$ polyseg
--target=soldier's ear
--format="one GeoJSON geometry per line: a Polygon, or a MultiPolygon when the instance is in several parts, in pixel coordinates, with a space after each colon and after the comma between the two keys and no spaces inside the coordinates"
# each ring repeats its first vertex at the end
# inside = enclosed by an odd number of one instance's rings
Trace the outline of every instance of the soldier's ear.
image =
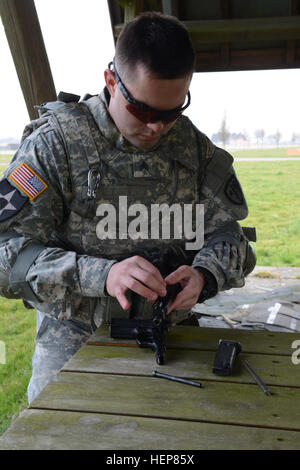
{"type": "Polygon", "coordinates": [[[117,84],[115,76],[112,70],[108,69],[107,68],[104,72],[104,76],[106,85],[111,96],[114,97],[117,84]]]}

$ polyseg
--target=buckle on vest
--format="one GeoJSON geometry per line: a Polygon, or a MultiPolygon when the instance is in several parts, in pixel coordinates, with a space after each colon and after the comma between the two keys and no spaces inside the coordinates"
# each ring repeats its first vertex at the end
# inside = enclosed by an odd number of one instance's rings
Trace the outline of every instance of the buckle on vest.
{"type": "Polygon", "coordinates": [[[88,184],[87,197],[90,199],[95,199],[96,195],[96,192],[100,182],[101,176],[100,172],[95,168],[93,168],[89,170],[88,175],[88,184]]]}

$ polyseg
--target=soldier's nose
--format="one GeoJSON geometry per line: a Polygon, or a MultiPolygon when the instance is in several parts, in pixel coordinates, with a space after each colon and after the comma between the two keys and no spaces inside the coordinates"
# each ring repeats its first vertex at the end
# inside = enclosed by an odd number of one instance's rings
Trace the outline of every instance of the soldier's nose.
{"type": "Polygon", "coordinates": [[[155,134],[160,132],[162,131],[164,127],[164,123],[161,121],[157,121],[159,122],[151,123],[147,123],[147,128],[152,130],[155,134]]]}

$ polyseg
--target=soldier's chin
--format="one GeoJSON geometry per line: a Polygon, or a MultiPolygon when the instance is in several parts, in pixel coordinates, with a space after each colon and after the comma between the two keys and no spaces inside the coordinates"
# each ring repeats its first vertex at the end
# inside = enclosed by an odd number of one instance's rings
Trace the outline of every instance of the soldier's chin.
{"type": "Polygon", "coordinates": [[[151,136],[139,134],[136,138],[137,146],[144,149],[153,147],[159,141],[160,137],[161,136],[151,136]]]}

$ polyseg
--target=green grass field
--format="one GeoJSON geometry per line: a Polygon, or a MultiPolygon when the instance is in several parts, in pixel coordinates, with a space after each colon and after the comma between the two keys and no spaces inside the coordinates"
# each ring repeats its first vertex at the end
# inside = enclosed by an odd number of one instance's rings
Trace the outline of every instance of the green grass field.
{"type": "MultiPolygon", "coordinates": [[[[13,155],[11,154],[0,154],[0,164],[5,164],[3,163],[7,164],[11,159],[13,155]]],[[[5,166],[4,167],[5,169],[5,166]]]]}
{"type": "Polygon", "coordinates": [[[300,145],[296,147],[288,147],[266,148],[262,148],[235,150],[230,152],[234,158],[269,158],[273,157],[278,158],[296,157],[300,157],[300,145]]]}
{"type": "Polygon", "coordinates": [[[298,204],[300,203],[300,161],[289,161],[259,162],[235,162],[235,168],[245,193],[249,208],[249,216],[241,225],[256,226],[258,240],[255,245],[258,265],[283,266],[300,266],[300,213],[298,204]]]}
{"type": "Polygon", "coordinates": [[[4,298],[0,298],[0,340],[5,343],[6,360],[6,364],[0,364],[0,436],[9,424],[13,415],[17,413],[27,405],[26,389],[31,375],[31,358],[34,350],[35,326],[35,322],[36,314],[34,310],[29,310],[24,307],[21,300],[9,300],[4,298]]]}
{"type": "MultiPolygon", "coordinates": [[[[242,185],[249,205],[250,215],[242,224],[246,226],[256,226],[258,240],[255,246],[259,265],[282,266],[300,266],[300,213],[298,205],[300,201],[300,161],[260,162],[235,162],[235,169],[242,185]]],[[[0,364],[0,435],[9,424],[12,416],[26,405],[26,398],[25,394],[31,373],[31,358],[34,348],[35,326],[35,311],[25,309],[21,301],[7,300],[0,297],[0,340],[5,342],[6,348],[6,364],[0,364]]],[[[284,156],[281,149],[256,150],[250,155],[246,150],[243,156],[265,157],[267,152],[268,156],[284,156]]],[[[0,163],[7,162],[10,158],[0,154],[0,163]]],[[[234,156],[240,156],[240,152],[233,152],[234,156]]],[[[0,172],[4,170],[5,166],[0,166],[0,172]]]]}

